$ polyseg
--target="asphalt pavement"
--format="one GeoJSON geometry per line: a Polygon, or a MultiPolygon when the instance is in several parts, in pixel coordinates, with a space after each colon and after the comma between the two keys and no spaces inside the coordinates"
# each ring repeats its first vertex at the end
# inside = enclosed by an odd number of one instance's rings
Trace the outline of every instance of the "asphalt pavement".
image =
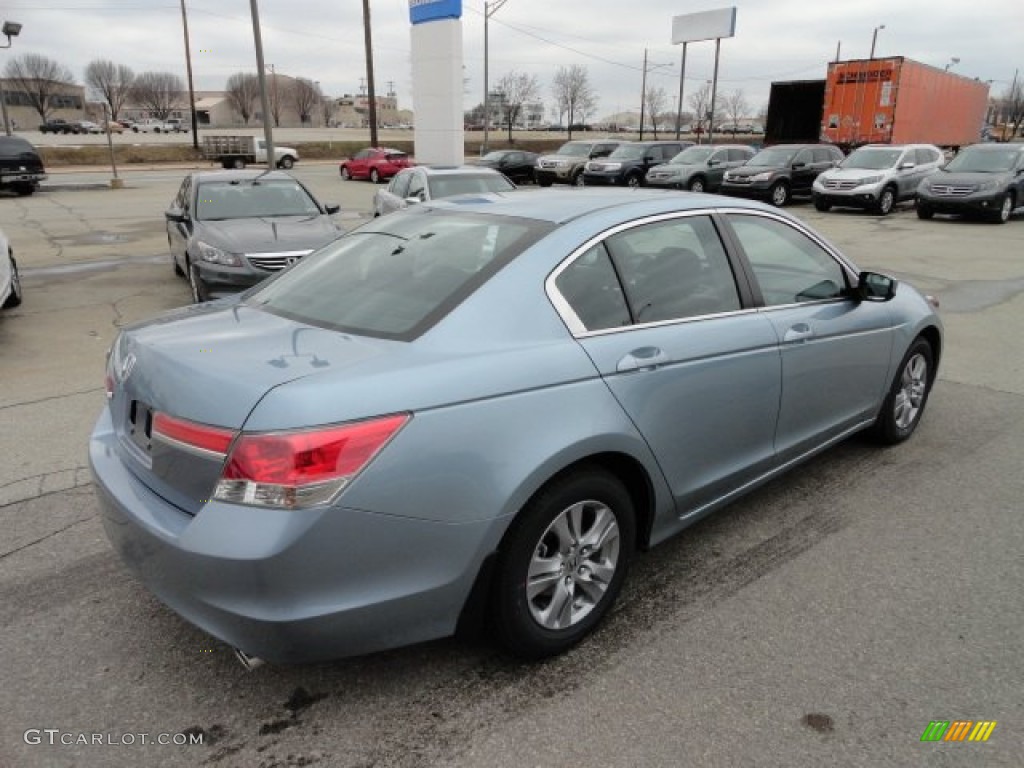
{"type": "MultiPolygon", "coordinates": [[[[86,467],[85,440],[103,403],[103,356],[118,327],[189,301],[186,283],[172,273],[161,216],[185,170],[161,168],[127,172],[125,190],[105,187],[101,171],[67,173],[64,183],[30,198],[0,198],[0,224],[13,243],[24,274],[25,303],[0,315],[0,694],[0,768],[47,766],[442,767],[605,766],[1019,766],[1024,733],[1021,638],[1024,627],[1024,503],[1024,214],[1001,226],[945,219],[922,223],[906,205],[885,218],[857,212],[818,213],[805,204],[792,207],[860,265],[908,279],[940,299],[947,335],[940,375],[921,426],[911,442],[885,450],[856,437],[638,558],[615,614],[592,639],[560,658],[537,664],[516,663],[487,643],[450,640],[335,663],[244,671],[227,647],[187,624],[158,602],[124,570],[106,542],[86,467]],[[934,720],[997,721],[986,743],[920,741],[934,720]]],[[[342,203],[344,222],[354,224],[368,217],[373,184],[339,181],[335,164],[301,164],[296,172],[322,200],[342,203]]]]}

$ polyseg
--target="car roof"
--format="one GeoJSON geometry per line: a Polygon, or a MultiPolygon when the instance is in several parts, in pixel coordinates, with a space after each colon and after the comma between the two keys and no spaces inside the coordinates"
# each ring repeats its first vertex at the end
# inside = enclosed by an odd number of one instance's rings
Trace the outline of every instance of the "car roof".
{"type": "Polygon", "coordinates": [[[1024,151],[1024,143],[987,142],[974,144],[962,147],[961,151],[968,148],[977,151],[996,151],[1009,149],[1017,151],[1024,151]]]}
{"type": "Polygon", "coordinates": [[[445,198],[421,204],[425,206],[532,219],[561,224],[592,213],[618,208],[636,209],[632,212],[638,216],[689,210],[713,208],[738,208],[754,210],[776,210],[756,201],[713,195],[696,194],[687,192],[672,193],[661,190],[624,190],[620,188],[587,187],[566,189],[543,188],[539,189],[519,189],[509,192],[476,194],[469,196],[445,198]]]}

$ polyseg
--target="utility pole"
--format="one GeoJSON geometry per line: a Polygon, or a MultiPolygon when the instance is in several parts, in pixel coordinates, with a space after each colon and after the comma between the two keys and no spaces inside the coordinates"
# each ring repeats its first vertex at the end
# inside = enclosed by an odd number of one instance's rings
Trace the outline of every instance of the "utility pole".
{"type": "Polygon", "coordinates": [[[493,0],[484,4],[484,135],[481,153],[485,153],[489,149],[488,144],[490,121],[489,96],[489,20],[508,0],[493,0]]]}
{"type": "Polygon", "coordinates": [[[273,170],[276,165],[276,156],[274,150],[272,125],[266,83],[266,66],[264,62],[263,51],[257,0],[250,0],[251,11],[260,91],[268,170],[273,170]]]}
{"type": "Polygon", "coordinates": [[[645,119],[646,91],[647,63],[647,58],[648,52],[646,47],[644,52],[642,80],[641,99],[640,117],[639,136],[639,140],[643,141],[643,135],[645,119]]]}
{"type": "Polygon", "coordinates": [[[370,141],[371,147],[378,147],[377,110],[375,91],[373,65],[371,26],[369,0],[363,0],[364,33],[368,91],[370,134],[370,141]]]}
{"type": "Polygon", "coordinates": [[[194,148],[198,151],[199,147],[197,129],[198,129],[193,82],[193,75],[191,62],[190,45],[185,0],[181,0],[181,9],[183,24],[184,37],[189,95],[189,101],[191,120],[191,124],[194,148]]]}

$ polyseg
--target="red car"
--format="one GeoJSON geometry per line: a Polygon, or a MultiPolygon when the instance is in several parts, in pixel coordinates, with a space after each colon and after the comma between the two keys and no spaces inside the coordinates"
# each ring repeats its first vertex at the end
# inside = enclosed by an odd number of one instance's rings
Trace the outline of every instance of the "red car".
{"type": "Polygon", "coordinates": [[[340,164],[340,174],[343,180],[354,179],[368,179],[375,183],[391,178],[402,169],[414,165],[406,153],[396,149],[383,147],[365,149],[359,152],[353,157],[340,164]]]}

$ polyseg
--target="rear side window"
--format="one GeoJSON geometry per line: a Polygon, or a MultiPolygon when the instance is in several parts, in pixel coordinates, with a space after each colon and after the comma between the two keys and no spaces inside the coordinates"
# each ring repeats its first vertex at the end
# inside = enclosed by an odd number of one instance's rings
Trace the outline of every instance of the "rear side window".
{"type": "Polygon", "coordinates": [[[612,236],[607,240],[607,246],[622,282],[636,324],[688,318],[737,310],[741,304],[734,277],[715,227],[707,216],[691,216],[636,227],[612,236]]]}
{"type": "Polygon", "coordinates": [[[587,251],[568,266],[558,277],[555,282],[557,288],[587,330],[593,331],[630,325],[630,317],[621,285],[603,244],[598,244],[587,251]]]}
{"type": "Polygon", "coordinates": [[[434,211],[418,207],[374,220],[306,258],[247,296],[247,303],[304,323],[371,336],[407,341],[418,336],[440,320],[509,261],[552,229],[552,225],[534,220],[434,211]]]}

